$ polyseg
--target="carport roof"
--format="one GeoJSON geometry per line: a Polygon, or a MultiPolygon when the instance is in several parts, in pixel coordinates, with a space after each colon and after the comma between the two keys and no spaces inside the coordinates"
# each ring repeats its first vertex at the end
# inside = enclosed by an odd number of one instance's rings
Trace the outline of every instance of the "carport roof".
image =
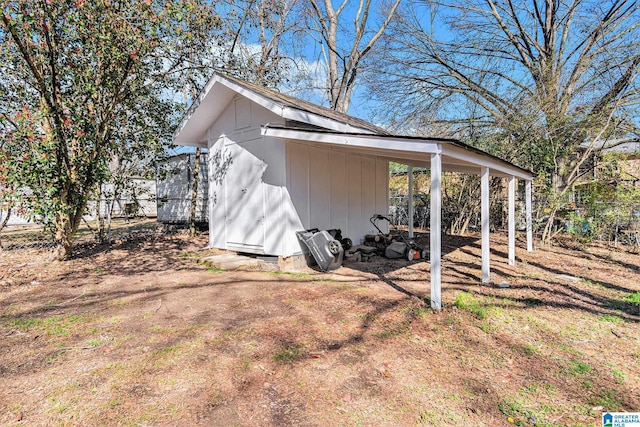
{"type": "Polygon", "coordinates": [[[262,126],[262,135],[295,141],[317,144],[328,144],[338,149],[351,150],[386,158],[390,161],[416,166],[422,166],[429,167],[431,154],[440,153],[442,157],[442,167],[444,171],[449,171],[472,174],[480,174],[481,168],[488,167],[492,176],[507,177],[513,176],[520,179],[533,180],[532,172],[455,139],[437,138],[430,138],[383,134],[350,133],[292,127],[269,124],[262,126]]]}

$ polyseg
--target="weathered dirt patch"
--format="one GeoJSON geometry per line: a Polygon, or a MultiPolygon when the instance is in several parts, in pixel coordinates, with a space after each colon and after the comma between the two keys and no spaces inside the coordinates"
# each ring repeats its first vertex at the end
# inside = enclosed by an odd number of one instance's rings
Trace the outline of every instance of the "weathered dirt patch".
{"type": "Polygon", "coordinates": [[[446,240],[443,275],[444,311],[432,312],[429,307],[429,264],[401,261],[354,264],[331,273],[280,274],[252,272],[211,272],[188,256],[206,246],[206,236],[193,239],[178,235],[113,245],[110,251],[97,250],[68,262],[48,264],[35,252],[23,255],[5,251],[0,258],[0,425],[416,425],[508,425],[509,417],[521,425],[598,425],[601,410],[637,411],[640,406],[640,339],[638,311],[624,297],[640,290],[640,256],[601,248],[545,248],[530,254],[519,248],[517,266],[508,266],[504,236],[492,235],[493,282],[508,281],[508,289],[480,283],[480,245],[476,236],[446,240]],[[561,275],[577,276],[578,281],[566,281],[561,275]]]}

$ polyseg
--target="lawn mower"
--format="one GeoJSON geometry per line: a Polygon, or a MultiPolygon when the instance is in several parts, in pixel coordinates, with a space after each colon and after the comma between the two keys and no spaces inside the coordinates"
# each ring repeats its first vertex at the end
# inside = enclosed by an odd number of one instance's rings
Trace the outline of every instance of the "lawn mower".
{"type": "Polygon", "coordinates": [[[374,214],[370,219],[371,224],[379,232],[376,234],[370,234],[365,236],[365,245],[375,247],[378,254],[391,259],[405,258],[409,260],[413,260],[422,258],[426,258],[427,252],[421,248],[411,239],[406,239],[400,230],[391,230],[391,220],[386,216],[379,214],[374,214]],[[390,232],[385,234],[379,225],[380,221],[388,221],[390,232]]]}

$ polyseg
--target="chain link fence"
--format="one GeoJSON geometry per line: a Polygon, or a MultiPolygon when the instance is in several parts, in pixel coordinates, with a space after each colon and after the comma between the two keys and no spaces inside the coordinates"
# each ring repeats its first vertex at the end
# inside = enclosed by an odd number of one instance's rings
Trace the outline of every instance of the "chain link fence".
{"type": "MultiPolygon", "coordinates": [[[[409,196],[405,194],[391,194],[389,202],[389,218],[395,227],[408,227],[409,223],[409,196]]],[[[415,228],[424,230],[428,228],[430,219],[429,214],[429,200],[428,195],[421,193],[413,194],[413,224],[415,228]]]]}
{"type": "MultiPolygon", "coordinates": [[[[617,246],[622,245],[636,250],[640,249],[640,202],[603,205],[593,213],[579,207],[557,216],[558,229],[585,243],[597,241],[617,246]]],[[[112,241],[133,240],[173,234],[186,226],[187,221],[168,221],[145,216],[154,209],[146,205],[157,204],[155,199],[123,199],[113,204],[111,223],[108,233],[102,232],[103,240],[112,241]]],[[[52,249],[58,245],[53,234],[40,225],[30,223],[16,215],[0,233],[0,251],[39,251],[52,249]]],[[[408,177],[407,170],[399,168],[390,172],[389,205],[388,215],[393,227],[407,229],[409,222],[408,177]]],[[[413,224],[416,231],[427,231],[430,224],[429,182],[428,171],[414,169],[413,224]]],[[[99,214],[104,218],[103,208],[98,213],[98,204],[94,203],[90,207],[74,240],[74,246],[98,245],[101,241],[96,218],[99,214]]],[[[492,226],[498,229],[506,227],[506,196],[498,189],[492,189],[496,196],[491,203],[492,226]]],[[[443,231],[451,232],[450,228],[460,213],[455,204],[443,197],[443,210],[442,215],[443,231]]],[[[523,197],[518,190],[516,200],[516,229],[525,230],[523,197]]],[[[468,219],[465,230],[479,231],[479,209],[472,209],[467,213],[468,219]]],[[[188,197],[181,197],[175,206],[189,206],[188,197]]],[[[0,224],[7,213],[0,211],[0,224]]],[[[543,216],[534,226],[544,224],[543,216]]],[[[104,231],[108,221],[105,217],[104,231]]],[[[206,225],[206,221],[201,221],[200,225],[206,225]]]]}
{"type": "MultiPolygon", "coordinates": [[[[104,230],[102,240],[99,235],[97,221],[84,221],[74,238],[74,247],[84,247],[98,245],[106,242],[133,241],[146,240],[174,234],[187,226],[163,224],[158,222],[153,218],[135,217],[126,218],[122,217],[113,219],[109,231],[104,230]]],[[[39,252],[51,250],[58,245],[54,234],[40,225],[29,224],[25,225],[14,225],[6,227],[0,234],[0,251],[5,253],[14,252],[39,252]]]]}
{"type": "Polygon", "coordinates": [[[630,203],[613,202],[605,203],[599,202],[589,206],[579,206],[570,212],[563,214],[563,226],[565,231],[575,236],[578,240],[588,243],[592,241],[606,242],[614,246],[623,245],[640,249],[640,204],[636,202],[630,203]]]}
{"type": "MultiPolygon", "coordinates": [[[[620,245],[634,251],[640,250],[640,202],[597,202],[591,206],[581,205],[559,211],[556,215],[554,229],[565,236],[575,239],[583,243],[600,242],[616,247],[620,245]]],[[[480,215],[479,190],[474,188],[476,183],[445,173],[443,177],[444,185],[449,187],[443,190],[442,213],[442,223],[443,231],[454,234],[461,230],[480,231],[480,215]],[[463,185],[467,185],[467,194],[459,191],[463,185]]],[[[389,218],[393,226],[406,229],[409,223],[408,168],[402,165],[390,166],[390,177],[389,218]]],[[[413,169],[413,225],[416,230],[426,230],[430,227],[429,180],[428,171],[421,169],[413,169]]],[[[490,221],[492,230],[505,230],[508,223],[507,189],[505,183],[495,179],[491,184],[490,221]]],[[[523,232],[526,228],[524,190],[524,184],[516,190],[515,211],[516,230],[523,232]]],[[[537,218],[537,206],[534,199],[533,231],[541,234],[548,218],[542,211],[537,218]]]]}

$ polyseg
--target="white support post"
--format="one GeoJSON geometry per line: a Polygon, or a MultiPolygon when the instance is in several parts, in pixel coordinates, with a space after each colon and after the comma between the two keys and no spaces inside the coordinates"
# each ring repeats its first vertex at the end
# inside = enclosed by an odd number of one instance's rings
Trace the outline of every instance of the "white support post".
{"type": "Polygon", "coordinates": [[[515,201],[516,179],[513,175],[509,178],[508,197],[508,265],[515,265],[515,201]]]}
{"type": "Polygon", "coordinates": [[[414,217],[413,194],[413,166],[408,166],[408,234],[409,238],[414,238],[414,217]]]}
{"type": "Polygon", "coordinates": [[[532,181],[527,180],[525,184],[525,199],[526,197],[525,206],[526,223],[527,245],[527,251],[532,253],[533,249],[533,245],[532,222],[532,181]]]}
{"type": "Polygon", "coordinates": [[[484,167],[481,170],[481,231],[482,237],[481,241],[482,261],[482,283],[486,283],[490,282],[490,200],[489,169],[490,168],[484,167]]]}
{"type": "Polygon", "coordinates": [[[431,155],[431,161],[430,172],[431,176],[430,199],[430,264],[431,286],[430,299],[431,297],[431,307],[434,309],[441,309],[441,211],[441,176],[442,172],[441,155],[439,152],[431,155]]]}

